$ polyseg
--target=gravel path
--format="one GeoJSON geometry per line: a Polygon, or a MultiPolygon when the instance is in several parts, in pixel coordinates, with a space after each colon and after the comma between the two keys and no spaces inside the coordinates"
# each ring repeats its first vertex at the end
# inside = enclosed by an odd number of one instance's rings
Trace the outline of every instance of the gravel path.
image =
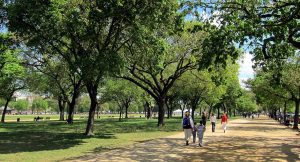
{"type": "Polygon", "coordinates": [[[262,117],[258,119],[238,119],[231,122],[229,121],[227,133],[225,133],[221,130],[221,126],[218,122],[215,134],[211,132],[211,128],[207,128],[204,137],[204,147],[199,148],[197,144],[192,144],[186,147],[183,138],[183,133],[178,134],[164,138],[134,144],[134,145],[123,148],[116,149],[104,152],[99,152],[94,154],[90,154],[72,159],[68,161],[106,161],[110,162],[115,161],[168,161],[172,162],[179,161],[251,161],[288,161],[293,162],[300,161],[300,137],[298,132],[279,124],[275,121],[271,120],[266,117],[262,117]]]}

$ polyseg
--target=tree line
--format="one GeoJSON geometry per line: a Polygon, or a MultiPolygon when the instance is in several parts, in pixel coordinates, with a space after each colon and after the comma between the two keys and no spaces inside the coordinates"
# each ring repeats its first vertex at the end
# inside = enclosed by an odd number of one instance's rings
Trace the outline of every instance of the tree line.
{"type": "MultiPolygon", "coordinates": [[[[298,26],[297,17],[293,17],[286,22],[282,22],[283,30],[278,30],[276,22],[269,22],[275,19],[264,19],[271,8],[256,10],[259,5],[263,8],[267,4],[261,4],[253,0],[248,5],[241,2],[221,2],[217,1],[213,4],[199,1],[184,1],[180,2],[172,0],[149,1],[145,0],[113,1],[103,1],[99,0],[86,2],[80,1],[67,1],[49,0],[43,1],[16,0],[12,1],[1,1],[1,7],[0,11],[2,27],[6,28],[7,32],[1,35],[1,81],[1,97],[7,101],[6,106],[12,98],[14,92],[21,89],[28,89],[29,91],[50,96],[56,99],[61,115],[68,107],[68,121],[72,122],[76,103],[79,96],[87,94],[90,100],[89,117],[87,123],[85,135],[93,135],[94,117],[101,105],[109,101],[114,101],[120,109],[120,115],[123,109],[126,113],[132,102],[137,101],[136,97],[141,98],[144,106],[148,107],[147,112],[151,112],[153,103],[158,106],[158,126],[163,126],[165,115],[172,116],[172,109],[177,106],[187,105],[194,112],[202,103],[208,105],[210,112],[223,110],[233,114],[237,111],[252,111],[256,109],[255,98],[252,92],[240,88],[237,76],[238,68],[236,61],[241,55],[242,51],[237,44],[244,48],[246,43],[252,44],[255,58],[260,68],[269,67],[269,62],[277,62],[279,54],[285,56],[288,61],[294,53],[286,51],[288,46],[292,51],[297,48],[296,37],[293,26],[298,26]],[[280,32],[289,32],[289,38],[260,41],[268,36],[281,37],[288,34],[280,32]],[[205,19],[201,14],[204,10],[211,13],[209,17],[205,19]],[[266,52],[269,57],[265,58],[266,52]]],[[[284,7],[283,2],[278,2],[278,7],[288,10],[294,7],[284,7]]],[[[274,15],[279,14],[278,9],[274,8],[274,15]]],[[[294,8],[298,6],[295,0],[294,8]]],[[[284,12],[279,12],[285,17],[284,12]]]]}

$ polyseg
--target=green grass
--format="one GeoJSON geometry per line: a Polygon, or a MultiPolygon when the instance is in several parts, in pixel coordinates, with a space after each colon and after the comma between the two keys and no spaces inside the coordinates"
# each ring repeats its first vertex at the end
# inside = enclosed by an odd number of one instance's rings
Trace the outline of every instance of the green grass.
{"type": "MultiPolygon", "coordinates": [[[[59,115],[57,114],[40,114],[38,115],[34,114],[35,115],[30,114],[28,115],[6,115],[5,120],[8,122],[16,122],[17,118],[20,118],[21,121],[33,121],[34,118],[38,116],[43,117],[45,119],[46,117],[50,117],[52,121],[53,120],[57,120],[59,119],[59,115]]],[[[100,114],[100,117],[103,118],[119,118],[119,114],[100,114]]],[[[74,119],[80,119],[87,118],[88,116],[88,114],[75,114],[74,117],[74,119]]],[[[144,118],[144,114],[128,114],[129,118],[140,118],[140,115],[143,119],[144,118]]],[[[66,117],[66,114],[65,115],[66,117]]]]}
{"type": "MultiPolygon", "coordinates": [[[[173,134],[181,129],[181,118],[173,119],[166,119],[166,127],[160,128],[156,127],[157,119],[153,119],[149,120],[137,118],[129,119],[126,121],[118,122],[118,119],[111,119],[105,118],[96,120],[94,130],[95,136],[91,137],[86,137],[83,135],[86,124],[85,120],[75,120],[73,125],[68,125],[61,121],[50,121],[32,122],[30,121],[17,123],[15,122],[9,122],[4,124],[0,124],[0,161],[54,161],[66,159],[83,155],[89,153],[97,152],[108,149],[129,145],[135,142],[140,141],[163,137],[173,134]]],[[[25,118],[22,115],[21,118],[25,118]]]]}
{"type": "MultiPolygon", "coordinates": [[[[4,124],[0,124],[0,161],[56,161],[78,157],[90,153],[94,153],[125,146],[132,144],[135,142],[159,138],[174,134],[182,130],[181,125],[181,118],[166,119],[166,126],[161,128],[156,127],[157,119],[153,119],[147,120],[139,117],[133,118],[119,122],[117,118],[109,118],[107,116],[96,120],[95,123],[94,130],[95,136],[91,137],[87,137],[83,135],[86,125],[86,119],[75,120],[73,125],[68,125],[63,121],[42,121],[38,122],[28,121],[24,121],[19,123],[13,122],[8,122],[4,124]]],[[[25,119],[26,118],[31,119],[35,116],[23,115],[18,117],[25,119]]],[[[17,116],[7,116],[12,118],[17,116]]]]}

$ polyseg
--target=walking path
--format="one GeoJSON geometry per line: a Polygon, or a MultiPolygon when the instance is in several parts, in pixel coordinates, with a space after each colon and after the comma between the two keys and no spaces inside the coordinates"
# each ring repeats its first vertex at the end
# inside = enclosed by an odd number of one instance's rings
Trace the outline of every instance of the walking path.
{"type": "Polygon", "coordinates": [[[212,133],[210,127],[206,130],[204,137],[204,147],[199,148],[197,144],[192,144],[186,147],[183,138],[183,133],[178,134],[165,138],[138,143],[126,148],[121,148],[113,150],[91,154],[71,160],[72,161],[143,161],[214,161],[288,161],[293,162],[300,161],[300,138],[299,133],[279,124],[275,121],[271,120],[266,117],[262,117],[259,119],[238,119],[231,122],[229,121],[227,133],[223,133],[221,129],[221,125],[217,122],[217,128],[215,133],[212,133]]]}

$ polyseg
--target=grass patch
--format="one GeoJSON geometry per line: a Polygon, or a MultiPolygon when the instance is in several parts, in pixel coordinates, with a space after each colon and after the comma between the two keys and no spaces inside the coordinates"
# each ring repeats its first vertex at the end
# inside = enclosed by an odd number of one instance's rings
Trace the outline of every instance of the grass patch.
{"type": "MultiPolygon", "coordinates": [[[[113,118],[103,117],[103,118],[95,120],[94,130],[95,136],[91,137],[87,137],[83,135],[86,125],[86,119],[78,119],[74,121],[74,124],[69,125],[64,121],[47,121],[33,122],[33,121],[9,122],[4,124],[0,124],[0,161],[52,161],[58,161],[66,159],[70,159],[90,153],[94,153],[121,147],[132,144],[135,142],[149,140],[164,137],[182,131],[181,124],[182,119],[180,118],[165,119],[166,123],[165,127],[157,127],[157,119],[152,119],[148,120],[138,117],[125,120],[119,122],[117,118],[113,118]]],[[[34,117],[25,115],[19,118],[29,117],[28,118],[34,117]]],[[[199,118],[195,120],[198,122],[199,118]]]]}
{"type": "Polygon", "coordinates": [[[158,120],[154,119],[149,120],[137,118],[130,119],[119,122],[118,119],[114,119],[102,118],[95,121],[94,131],[95,136],[91,137],[87,137],[83,135],[86,125],[86,120],[75,120],[73,125],[68,125],[63,121],[43,121],[37,122],[29,121],[17,123],[15,122],[9,122],[4,124],[0,124],[0,161],[55,161],[80,156],[89,153],[97,152],[108,149],[129,145],[135,142],[153,139],[167,136],[173,134],[181,129],[181,118],[170,119],[166,119],[166,126],[161,128],[156,127],[157,121],[158,120]]]}

